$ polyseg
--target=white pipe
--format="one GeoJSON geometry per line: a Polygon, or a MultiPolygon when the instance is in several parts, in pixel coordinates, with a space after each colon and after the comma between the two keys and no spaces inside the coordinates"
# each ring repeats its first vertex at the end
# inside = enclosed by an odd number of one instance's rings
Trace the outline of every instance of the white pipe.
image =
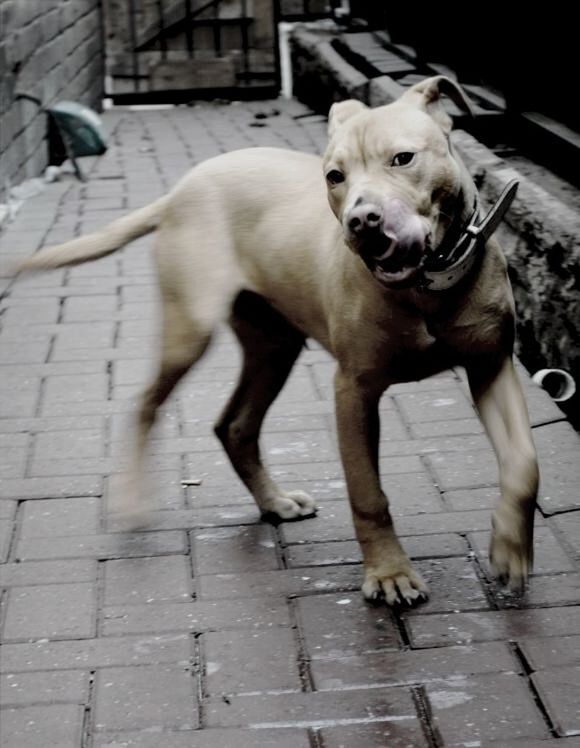
{"type": "Polygon", "coordinates": [[[281,88],[281,93],[284,98],[288,99],[292,98],[293,88],[292,63],[291,62],[290,41],[289,40],[290,34],[295,25],[294,23],[286,22],[280,22],[278,26],[280,58],[281,88]]]}
{"type": "Polygon", "coordinates": [[[564,402],[572,398],[576,391],[576,383],[570,374],[564,370],[560,369],[551,369],[547,368],[537,371],[532,377],[532,381],[545,389],[555,402],[564,402]]]}

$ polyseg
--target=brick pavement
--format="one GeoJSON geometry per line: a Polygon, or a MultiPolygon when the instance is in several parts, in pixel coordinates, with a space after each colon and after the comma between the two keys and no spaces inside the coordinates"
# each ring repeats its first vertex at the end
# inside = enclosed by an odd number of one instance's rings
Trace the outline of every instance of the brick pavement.
{"type": "MultiPolygon", "coordinates": [[[[328,356],[313,344],[305,351],[266,424],[265,442],[270,464],[286,485],[313,491],[321,507],[318,518],[274,528],[263,523],[211,434],[211,424],[234,383],[239,355],[226,331],[165,409],[154,437],[149,468],[154,520],[148,531],[127,533],[107,508],[127,456],[123,431],[135,408],[135,396],[151,372],[156,333],[156,292],[147,239],[101,262],[17,281],[3,279],[0,406],[0,530],[2,585],[1,743],[4,748],[186,748],[389,748],[430,746],[579,747],[580,736],[580,450],[578,437],[547,397],[525,380],[543,472],[536,552],[538,561],[528,597],[519,602],[501,593],[489,579],[486,555],[490,508],[496,498],[497,469],[461,377],[451,372],[419,384],[394,386],[383,399],[382,471],[405,546],[431,584],[432,600],[416,610],[401,613],[365,605],[358,591],[361,573],[336,445],[328,356]],[[201,486],[182,487],[182,479],[202,478],[201,486]]],[[[158,196],[194,162],[229,149],[258,144],[322,151],[325,124],[296,103],[269,102],[140,112],[112,111],[105,118],[113,133],[110,152],[92,163],[91,179],[85,186],[66,179],[27,203],[0,240],[2,259],[22,257],[39,247],[90,230],[158,196]]]]}

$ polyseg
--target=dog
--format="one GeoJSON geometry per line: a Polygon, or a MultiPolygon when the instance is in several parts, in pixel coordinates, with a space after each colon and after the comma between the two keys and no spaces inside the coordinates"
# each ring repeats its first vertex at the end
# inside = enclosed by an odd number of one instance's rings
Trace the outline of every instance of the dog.
{"type": "Polygon", "coordinates": [[[372,109],[353,99],[333,104],[329,116],[329,143],[323,157],[269,148],[254,148],[226,153],[195,166],[169,194],[94,233],[32,255],[20,268],[27,271],[72,265],[108,255],[140,236],[157,230],[155,252],[163,310],[162,342],[157,376],[141,398],[135,452],[125,500],[128,510],[137,512],[146,441],[157,411],[179,381],[206,350],[217,326],[227,319],[241,345],[244,358],[239,382],[215,429],[236,471],[254,498],[261,513],[285,521],[314,515],[315,501],[302,491],[284,491],[271,477],[260,456],[259,435],[263,418],[284,384],[308,336],[316,340],[336,358],[335,395],[339,444],[356,533],[364,557],[364,598],[413,605],[427,597],[427,588],[400,545],[378,474],[379,399],[390,384],[419,380],[454,366],[464,366],[477,410],[498,458],[501,496],[492,516],[491,565],[498,579],[519,590],[525,585],[532,562],[534,514],[539,473],[526,405],[513,363],[514,305],[504,257],[492,234],[514,191],[482,222],[475,185],[450,142],[451,121],[442,104],[445,95],[466,112],[471,108],[462,87],[444,76],[431,77],[409,88],[393,103],[372,109]]]}

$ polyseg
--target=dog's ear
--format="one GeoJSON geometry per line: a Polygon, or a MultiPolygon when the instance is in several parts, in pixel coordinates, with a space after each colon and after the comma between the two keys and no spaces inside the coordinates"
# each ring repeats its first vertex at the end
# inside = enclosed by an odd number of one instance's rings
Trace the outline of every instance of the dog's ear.
{"type": "Polygon", "coordinates": [[[452,130],[452,119],[445,110],[441,100],[441,96],[446,96],[463,111],[473,117],[473,109],[465,93],[459,84],[445,76],[441,75],[428,78],[413,86],[404,93],[400,100],[415,101],[417,105],[426,111],[439,125],[446,134],[452,130]]]}
{"type": "Polygon", "coordinates": [[[365,104],[357,100],[351,99],[339,102],[333,104],[330,109],[328,119],[328,134],[331,138],[338,128],[349,118],[367,108],[365,104]]]}

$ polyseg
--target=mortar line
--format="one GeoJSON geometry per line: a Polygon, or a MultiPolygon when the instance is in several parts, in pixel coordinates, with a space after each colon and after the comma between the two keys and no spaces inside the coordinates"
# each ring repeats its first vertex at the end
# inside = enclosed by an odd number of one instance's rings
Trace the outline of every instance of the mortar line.
{"type": "Polygon", "coordinates": [[[550,715],[542,700],[539,692],[531,677],[535,671],[522,649],[517,641],[511,641],[507,643],[511,649],[517,661],[522,665],[523,671],[523,675],[521,676],[524,680],[534,702],[542,717],[542,718],[548,729],[551,737],[556,738],[562,737],[558,733],[550,715]]]}
{"type": "Polygon", "coordinates": [[[430,748],[443,748],[444,743],[438,729],[433,723],[433,716],[430,703],[424,685],[411,686],[411,694],[418,716],[421,727],[430,748]]]}
{"type": "Polygon", "coordinates": [[[303,693],[310,693],[316,691],[310,665],[310,658],[307,651],[302,630],[302,624],[298,608],[296,596],[287,596],[287,602],[289,611],[290,625],[296,647],[298,671],[303,693]]]}

